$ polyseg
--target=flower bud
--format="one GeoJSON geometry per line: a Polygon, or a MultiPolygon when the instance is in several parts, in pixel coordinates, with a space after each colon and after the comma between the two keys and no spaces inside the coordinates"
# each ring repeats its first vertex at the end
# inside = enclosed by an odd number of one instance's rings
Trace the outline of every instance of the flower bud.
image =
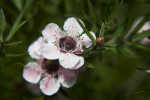
{"type": "Polygon", "coordinates": [[[104,37],[100,36],[99,37],[98,36],[96,40],[97,44],[103,44],[105,42],[104,37]]]}

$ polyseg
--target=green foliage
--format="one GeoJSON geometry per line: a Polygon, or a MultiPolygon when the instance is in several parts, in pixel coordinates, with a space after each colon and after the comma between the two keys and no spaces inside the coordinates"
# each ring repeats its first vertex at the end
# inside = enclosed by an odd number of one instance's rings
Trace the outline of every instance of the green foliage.
{"type": "Polygon", "coordinates": [[[3,41],[3,34],[6,27],[5,15],[4,14],[2,8],[0,11],[0,41],[3,41]]]}
{"type": "Polygon", "coordinates": [[[91,2],[89,1],[91,0],[88,0],[88,4],[89,12],[92,18],[92,21],[96,23],[97,21],[97,16],[94,8],[91,2]]]}
{"type": "Polygon", "coordinates": [[[150,94],[149,90],[150,84],[150,76],[147,70],[150,70],[150,41],[146,44],[141,44],[141,40],[150,36],[150,30],[146,30],[142,32],[137,34],[139,30],[146,22],[150,20],[150,3],[146,0],[0,0],[0,69],[0,74],[1,78],[0,87],[0,99],[3,100],[47,100],[51,99],[62,100],[62,99],[67,100],[150,100],[150,94]],[[36,92],[31,91],[36,89],[31,89],[30,84],[22,78],[22,73],[24,66],[30,61],[34,60],[28,55],[27,50],[28,46],[40,36],[41,36],[41,32],[48,23],[56,23],[63,28],[64,21],[69,17],[76,17],[83,30],[87,34],[94,44],[91,48],[85,49],[85,52],[81,56],[85,57],[85,62],[84,66],[80,68],[80,73],[77,80],[76,84],[72,87],[68,89],[61,88],[56,95],[50,96],[46,96],[40,92],[41,93],[36,93],[39,89],[38,87],[36,92]],[[103,36],[105,40],[104,44],[97,44],[90,31],[94,32],[98,36],[103,36]],[[140,18],[142,18],[134,28],[134,23],[140,18]],[[82,19],[85,25],[85,27],[82,23],[78,18],[82,19]]]}
{"type": "Polygon", "coordinates": [[[105,28],[105,24],[103,22],[101,26],[100,35],[98,36],[104,36],[105,28]]]}
{"type": "Polygon", "coordinates": [[[138,41],[144,38],[148,38],[146,37],[150,36],[150,30],[146,30],[148,31],[145,31],[141,33],[135,35],[132,40],[134,42],[138,41]]]}
{"type": "Polygon", "coordinates": [[[14,23],[13,27],[11,28],[9,33],[6,39],[6,41],[10,41],[11,39],[11,37],[12,39],[18,29],[24,24],[25,24],[25,21],[21,22],[21,19],[23,15],[23,13],[21,13],[18,17],[14,23]]]}

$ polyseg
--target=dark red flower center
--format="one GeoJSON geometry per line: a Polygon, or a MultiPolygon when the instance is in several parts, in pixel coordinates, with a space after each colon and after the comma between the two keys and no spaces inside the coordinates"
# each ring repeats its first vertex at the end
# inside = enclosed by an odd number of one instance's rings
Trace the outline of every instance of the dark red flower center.
{"type": "Polygon", "coordinates": [[[56,60],[49,60],[45,59],[44,58],[42,67],[47,73],[51,74],[55,72],[59,69],[60,63],[59,65],[59,60],[58,59],[56,60]]]}
{"type": "Polygon", "coordinates": [[[77,43],[76,43],[75,39],[69,36],[65,36],[67,37],[60,38],[59,41],[59,47],[63,50],[68,51],[73,50],[71,51],[75,50],[76,46],[77,43]]]}

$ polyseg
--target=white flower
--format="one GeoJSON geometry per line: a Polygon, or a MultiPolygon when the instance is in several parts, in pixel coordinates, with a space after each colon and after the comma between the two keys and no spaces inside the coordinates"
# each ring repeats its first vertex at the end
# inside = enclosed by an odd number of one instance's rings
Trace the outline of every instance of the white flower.
{"type": "MultiPolygon", "coordinates": [[[[139,33],[149,30],[150,30],[150,21],[147,21],[141,28],[138,32],[139,33]]],[[[147,37],[143,39],[140,41],[141,44],[150,45],[150,38],[147,37]]]]}
{"type": "MultiPolygon", "coordinates": [[[[78,54],[82,54],[83,53],[82,46],[84,46],[87,48],[88,48],[92,45],[92,41],[91,40],[85,33],[83,35],[83,30],[77,21],[76,18],[72,17],[66,20],[63,27],[64,30],[62,31],[57,24],[53,23],[49,23],[42,32],[44,38],[46,39],[47,43],[44,43],[42,49],[42,56],[47,59],[53,60],[55,59],[59,59],[59,64],[65,68],[70,69],[77,69],[83,65],[84,63],[84,58],[80,56],[76,55],[78,54]]],[[[96,39],[96,37],[94,33],[92,32],[90,32],[92,36],[96,39]]]]}
{"type": "MultiPolygon", "coordinates": [[[[140,33],[145,31],[150,30],[150,21],[147,21],[138,31],[137,33],[139,34],[140,33]]],[[[139,17],[141,18],[136,19],[132,26],[131,27],[130,31],[127,33],[129,34],[134,30],[132,29],[136,29],[134,28],[139,24],[143,17],[139,17]]],[[[146,45],[150,45],[150,39],[147,37],[145,38],[141,40],[140,39],[140,43],[146,45]]]]}
{"type": "Polygon", "coordinates": [[[73,86],[76,81],[76,78],[78,74],[79,70],[75,70],[65,69],[59,65],[59,61],[57,60],[50,61],[46,59],[41,59],[36,62],[29,62],[24,68],[23,72],[23,76],[25,80],[31,83],[38,83],[39,81],[40,85],[40,88],[42,92],[46,95],[51,95],[55,94],[59,89],[61,84],[64,87],[68,88],[72,86],[73,86]]]}
{"type": "Polygon", "coordinates": [[[32,58],[37,59],[42,59],[45,57],[42,56],[42,52],[41,51],[44,43],[46,43],[46,40],[42,37],[40,37],[30,45],[28,49],[29,54],[32,58]]]}

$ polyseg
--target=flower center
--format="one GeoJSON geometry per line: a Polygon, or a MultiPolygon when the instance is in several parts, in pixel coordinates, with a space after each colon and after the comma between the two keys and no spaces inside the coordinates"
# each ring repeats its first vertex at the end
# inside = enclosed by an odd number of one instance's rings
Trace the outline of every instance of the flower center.
{"type": "Polygon", "coordinates": [[[65,36],[67,37],[60,38],[59,41],[59,47],[63,50],[68,51],[73,50],[71,51],[75,50],[76,46],[77,43],[76,43],[75,39],[69,36],[65,36]]]}
{"type": "Polygon", "coordinates": [[[43,66],[42,67],[47,73],[51,74],[57,71],[60,65],[58,59],[56,60],[50,60],[52,61],[45,59],[43,62],[43,66]]]}

